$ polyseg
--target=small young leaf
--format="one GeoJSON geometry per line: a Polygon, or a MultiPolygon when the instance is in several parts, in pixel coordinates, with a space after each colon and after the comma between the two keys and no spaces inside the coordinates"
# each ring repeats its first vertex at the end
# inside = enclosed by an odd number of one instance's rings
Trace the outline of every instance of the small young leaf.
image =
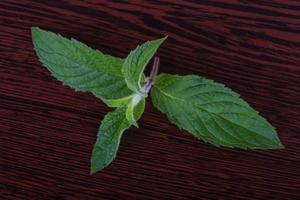
{"type": "Polygon", "coordinates": [[[132,102],[130,101],[134,101],[137,102],[138,98],[139,97],[146,98],[148,95],[145,93],[133,93],[130,95],[126,96],[122,98],[116,99],[112,99],[104,100],[106,104],[110,107],[120,107],[127,106],[132,102]]]}
{"type": "Polygon", "coordinates": [[[134,95],[135,94],[131,94],[131,95],[126,96],[122,98],[116,99],[111,99],[105,100],[105,103],[110,107],[120,107],[127,106],[130,102],[132,99],[134,95]]]}
{"type": "MultiPolygon", "coordinates": [[[[126,118],[126,107],[120,107],[113,111],[107,114],[102,122],[98,133],[97,140],[94,146],[91,158],[91,174],[92,174],[104,168],[110,164],[115,158],[117,153],[120,141],[122,134],[125,130],[131,126],[131,124],[126,118]]],[[[145,104],[144,98],[134,109],[134,115],[137,120],[140,118],[144,110],[145,104]]]]}
{"type": "Polygon", "coordinates": [[[67,85],[79,91],[87,91],[91,92],[96,96],[103,100],[108,99],[118,99],[129,95],[133,92],[128,89],[122,74],[122,67],[124,60],[120,58],[105,55],[98,50],[94,50],[82,43],[81,43],[74,39],[67,39],[57,34],[43,30],[34,26],[32,29],[32,38],[36,52],[40,60],[48,70],[52,72],[53,76],[67,85]]]}
{"type": "Polygon", "coordinates": [[[182,128],[190,132],[198,138],[211,143],[217,146],[247,148],[258,148],[262,149],[283,148],[273,127],[262,117],[244,101],[240,99],[238,94],[225,87],[222,84],[216,83],[210,80],[193,75],[184,76],[164,74],[160,74],[156,79],[151,93],[153,104],[161,111],[166,114],[169,120],[180,128],[182,128]]]}
{"type": "Polygon", "coordinates": [[[143,72],[146,66],[157,50],[158,48],[161,44],[167,37],[151,41],[149,41],[139,46],[134,50],[130,52],[130,53],[125,60],[123,66],[123,72],[125,80],[127,84],[128,88],[130,88],[132,91],[137,92],[141,89],[141,81],[143,76],[143,72]]]}
{"type": "Polygon", "coordinates": [[[129,122],[135,126],[138,127],[138,123],[137,125],[136,120],[134,114],[135,107],[142,101],[143,101],[145,97],[144,98],[141,94],[137,93],[134,95],[133,96],[131,100],[127,105],[126,113],[126,117],[129,122]]]}

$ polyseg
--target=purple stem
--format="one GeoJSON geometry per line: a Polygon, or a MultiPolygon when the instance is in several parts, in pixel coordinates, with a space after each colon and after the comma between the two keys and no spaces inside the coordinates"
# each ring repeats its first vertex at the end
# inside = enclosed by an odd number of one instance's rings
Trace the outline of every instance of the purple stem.
{"type": "Polygon", "coordinates": [[[155,56],[157,57],[154,57],[154,60],[151,72],[149,77],[146,83],[145,87],[145,91],[148,93],[150,90],[152,86],[154,80],[158,72],[159,64],[160,60],[159,57],[155,56]]]}

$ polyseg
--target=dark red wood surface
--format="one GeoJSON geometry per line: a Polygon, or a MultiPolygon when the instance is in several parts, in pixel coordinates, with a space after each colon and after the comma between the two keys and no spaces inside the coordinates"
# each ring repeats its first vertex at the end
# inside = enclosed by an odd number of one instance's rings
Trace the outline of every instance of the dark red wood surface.
{"type": "Polygon", "coordinates": [[[300,1],[276,0],[244,0],[236,1],[230,0],[158,1],[136,1],[70,0],[52,1],[0,0],[0,161],[1,165],[0,178],[0,199],[56,199],[60,200],[129,199],[300,199],[300,1]],[[167,121],[166,117],[154,108],[149,100],[144,114],[139,123],[141,128],[130,128],[123,137],[117,159],[106,169],[92,176],[89,175],[89,162],[91,150],[101,120],[110,109],[89,93],[78,93],[56,81],[37,59],[32,46],[30,31],[30,26],[38,26],[79,40],[106,53],[123,57],[137,45],[147,40],[169,35],[168,40],[163,44],[158,53],[161,59],[160,72],[201,75],[225,84],[236,91],[275,126],[286,149],[270,151],[217,148],[195,139],[185,131],[181,131],[167,121]]]}

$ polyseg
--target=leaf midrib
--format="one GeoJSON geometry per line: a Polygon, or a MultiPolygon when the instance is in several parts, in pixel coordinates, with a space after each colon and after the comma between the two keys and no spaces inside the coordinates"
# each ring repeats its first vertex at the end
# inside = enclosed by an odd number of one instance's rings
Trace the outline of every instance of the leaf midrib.
{"type": "Polygon", "coordinates": [[[161,89],[155,85],[153,85],[153,87],[160,91],[162,93],[166,96],[172,99],[176,99],[181,101],[185,101],[187,100],[177,97],[176,97],[172,95],[165,92],[161,89]]]}

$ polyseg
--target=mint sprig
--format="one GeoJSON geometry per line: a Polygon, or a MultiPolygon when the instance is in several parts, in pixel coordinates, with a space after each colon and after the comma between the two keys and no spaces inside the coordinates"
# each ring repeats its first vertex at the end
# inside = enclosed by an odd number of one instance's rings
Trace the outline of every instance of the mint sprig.
{"type": "Polygon", "coordinates": [[[283,148],[274,128],[262,117],[233,91],[223,85],[199,76],[193,75],[184,76],[167,74],[161,74],[157,76],[159,63],[159,57],[154,58],[152,70],[149,77],[145,77],[144,70],[146,66],[167,37],[147,42],[136,48],[124,59],[103,54],[102,52],[93,49],[74,39],[68,39],[56,34],[33,26],[32,31],[32,38],[35,50],[41,62],[54,76],[64,84],[78,91],[86,91],[92,93],[111,107],[116,107],[116,110],[107,114],[102,121],[93,150],[91,160],[91,173],[94,173],[106,167],[115,159],[122,134],[127,129],[132,125],[138,126],[137,122],[144,111],[146,98],[151,89],[151,96],[154,106],[167,115],[170,122],[191,133],[196,137],[215,146],[233,147],[245,149],[274,149],[283,148]]]}

